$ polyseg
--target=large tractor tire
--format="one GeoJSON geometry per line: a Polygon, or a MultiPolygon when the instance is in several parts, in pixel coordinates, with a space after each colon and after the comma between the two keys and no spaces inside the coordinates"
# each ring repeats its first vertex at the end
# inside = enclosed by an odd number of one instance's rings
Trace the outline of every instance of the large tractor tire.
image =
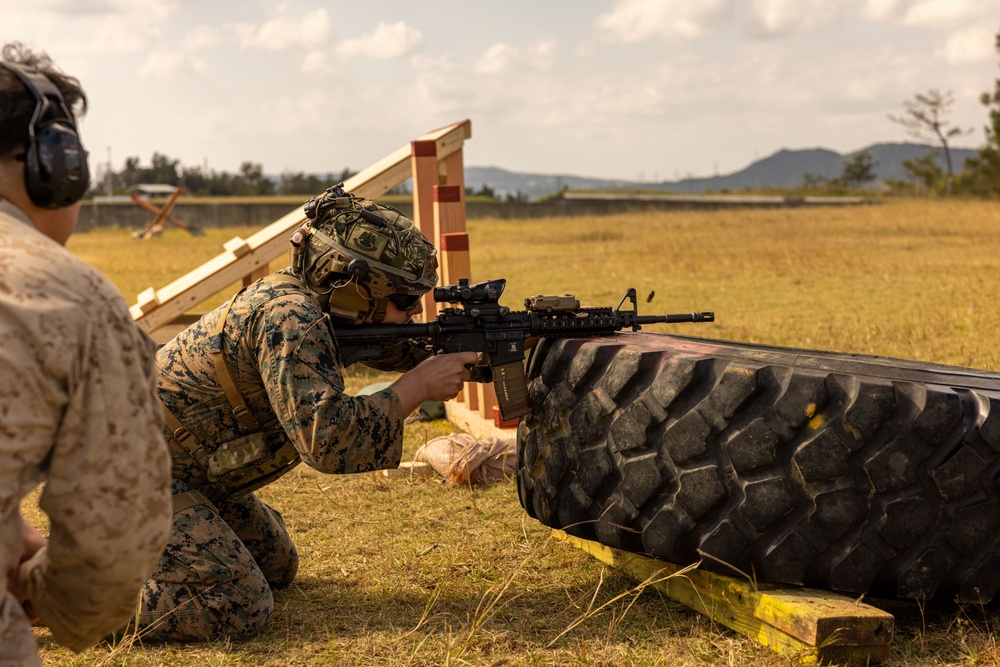
{"type": "Polygon", "coordinates": [[[520,500],[527,512],[542,523],[580,537],[677,564],[701,563],[705,569],[765,581],[882,597],[988,602],[998,594],[1000,579],[1000,374],[889,358],[753,345],[640,332],[603,337],[544,340],[533,351],[527,371],[533,412],[519,424],[517,481],[520,500]]]}

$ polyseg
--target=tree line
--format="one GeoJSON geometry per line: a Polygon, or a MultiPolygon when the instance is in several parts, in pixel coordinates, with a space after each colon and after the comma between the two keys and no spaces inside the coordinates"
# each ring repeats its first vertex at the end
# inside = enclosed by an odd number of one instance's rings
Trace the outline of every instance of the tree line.
{"type": "Polygon", "coordinates": [[[124,194],[132,187],[141,184],[163,184],[182,188],[185,193],[194,196],[256,196],[279,195],[313,195],[344,181],[356,173],[348,168],[323,175],[289,172],[283,173],[275,180],[265,175],[261,164],[250,161],[243,162],[237,173],[211,170],[197,166],[191,167],[183,166],[180,161],[158,152],[154,152],[149,166],[143,166],[138,157],[127,157],[121,171],[106,170],[95,182],[91,194],[124,194]]]}

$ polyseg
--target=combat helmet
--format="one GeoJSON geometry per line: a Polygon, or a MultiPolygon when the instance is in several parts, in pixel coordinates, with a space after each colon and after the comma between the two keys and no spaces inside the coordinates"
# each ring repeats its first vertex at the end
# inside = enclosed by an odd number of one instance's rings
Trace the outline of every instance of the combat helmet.
{"type": "Polygon", "coordinates": [[[437,285],[437,250],[411,220],[393,208],[351,195],[340,184],[305,202],[304,209],[308,221],[292,235],[290,251],[291,268],[320,299],[331,315],[350,324],[359,324],[374,312],[374,322],[382,322],[390,299],[401,311],[414,307],[420,297],[437,285]]]}

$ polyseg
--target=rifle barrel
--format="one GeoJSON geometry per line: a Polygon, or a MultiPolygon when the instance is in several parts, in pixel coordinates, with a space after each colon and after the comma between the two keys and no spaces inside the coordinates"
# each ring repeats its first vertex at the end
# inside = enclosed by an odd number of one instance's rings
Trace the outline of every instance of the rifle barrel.
{"type": "Polygon", "coordinates": [[[635,318],[637,324],[641,325],[645,324],[668,323],[691,323],[714,322],[714,312],[696,312],[690,313],[638,316],[635,318]]]}

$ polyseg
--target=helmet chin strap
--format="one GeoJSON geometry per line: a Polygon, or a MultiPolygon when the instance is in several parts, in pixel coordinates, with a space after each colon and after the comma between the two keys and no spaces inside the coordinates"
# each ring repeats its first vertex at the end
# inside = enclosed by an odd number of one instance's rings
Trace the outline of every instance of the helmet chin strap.
{"type": "Polygon", "coordinates": [[[386,315],[387,306],[389,302],[389,298],[382,298],[384,299],[377,300],[373,318],[373,322],[377,324],[383,322],[386,315]]]}

